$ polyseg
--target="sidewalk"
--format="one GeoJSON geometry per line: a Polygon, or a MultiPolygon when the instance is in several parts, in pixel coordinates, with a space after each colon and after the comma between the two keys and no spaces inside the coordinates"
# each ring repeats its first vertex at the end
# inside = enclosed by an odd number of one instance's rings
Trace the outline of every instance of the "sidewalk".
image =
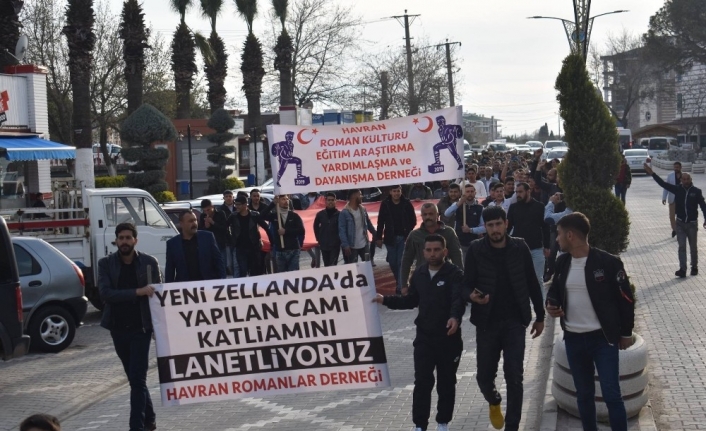
{"type": "MultiPolygon", "coordinates": [[[[675,278],[674,273],[678,268],[677,241],[671,237],[667,206],[661,205],[662,190],[649,176],[633,175],[632,185],[627,194],[627,205],[631,222],[629,248],[621,256],[629,275],[636,286],[636,332],[640,333],[650,347],[648,368],[650,372],[649,403],[629,424],[629,430],[649,431],[706,429],[706,360],[704,356],[706,349],[706,290],[704,286],[706,274],[682,279],[675,278]]],[[[555,428],[548,428],[565,431],[581,431],[580,421],[559,409],[555,428]]],[[[692,174],[695,186],[706,189],[706,174],[692,174]]],[[[702,231],[699,250],[703,260],[706,249],[702,231]]],[[[665,178],[669,171],[655,168],[657,174],[665,178]]],[[[699,214],[699,225],[704,224],[703,214],[699,214]]],[[[603,425],[598,430],[609,430],[609,426],[603,425]]],[[[546,410],[544,417],[549,417],[551,412],[546,410]]]]}

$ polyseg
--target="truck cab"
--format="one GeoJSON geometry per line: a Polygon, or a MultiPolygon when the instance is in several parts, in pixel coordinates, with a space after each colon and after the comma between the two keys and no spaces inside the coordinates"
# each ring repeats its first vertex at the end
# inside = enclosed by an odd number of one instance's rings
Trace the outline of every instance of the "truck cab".
{"type": "MultiPolygon", "coordinates": [[[[98,276],[98,261],[116,251],[115,238],[115,228],[118,224],[128,222],[136,226],[138,233],[138,251],[157,257],[162,272],[166,262],[166,241],[179,233],[168,216],[149,193],[140,189],[120,188],[85,189],[78,191],[64,188],[54,192],[54,209],[42,208],[35,209],[29,208],[14,210],[8,225],[15,234],[40,237],[58,249],[82,270],[85,280],[85,293],[95,307],[101,309],[102,305],[96,283],[98,276]],[[32,216],[40,211],[47,217],[38,219],[32,216]]],[[[6,211],[2,211],[2,215],[7,217],[6,211]]]]}

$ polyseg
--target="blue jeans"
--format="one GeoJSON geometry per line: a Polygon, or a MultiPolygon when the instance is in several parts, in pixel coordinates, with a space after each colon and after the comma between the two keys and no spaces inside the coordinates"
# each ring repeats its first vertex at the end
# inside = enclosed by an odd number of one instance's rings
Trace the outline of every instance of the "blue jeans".
{"type": "Polygon", "coordinates": [[[278,273],[284,272],[295,271],[300,270],[299,266],[300,250],[286,250],[282,251],[275,251],[275,257],[276,269],[278,273]]]}
{"type": "Polygon", "coordinates": [[[540,288],[541,289],[543,298],[546,299],[546,296],[543,282],[545,263],[544,249],[541,248],[531,250],[532,260],[536,276],[538,280],[540,288]]]}
{"type": "Polygon", "coordinates": [[[610,345],[601,330],[581,334],[565,332],[565,344],[567,357],[576,389],[577,404],[584,431],[597,431],[595,397],[594,364],[598,374],[602,395],[609,412],[609,420],[612,431],[627,431],[627,417],[619,385],[619,350],[618,345],[610,345]]]}
{"type": "Polygon", "coordinates": [[[146,425],[155,422],[156,416],[146,383],[151,337],[152,331],[142,332],[143,331],[133,332],[111,331],[111,335],[116,352],[121,361],[130,385],[130,416],[129,423],[130,431],[144,431],[146,425]]]}
{"type": "MultiPolygon", "coordinates": [[[[396,236],[393,244],[390,245],[386,245],[387,251],[387,256],[386,261],[388,262],[397,284],[396,290],[399,292],[401,288],[400,275],[401,265],[405,244],[405,238],[402,236],[396,236]]],[[[373,248],[374,245],[370,244],[373,248]]]]}
{"type": "Polygon", "coordinates": [[[627,187],[623,185],[616,184],[615,187],[615,195],[620,198],[624,205],[625,204],[626,198],[627,187]]]}

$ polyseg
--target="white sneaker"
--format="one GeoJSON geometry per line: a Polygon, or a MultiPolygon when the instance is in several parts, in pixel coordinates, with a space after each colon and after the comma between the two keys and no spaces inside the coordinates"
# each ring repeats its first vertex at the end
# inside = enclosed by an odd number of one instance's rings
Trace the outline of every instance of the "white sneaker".
{"type": "Polygon", "coordinates": [[[449,431],[448,424],[443,424],[439,423],[438,425],[437,423],[437,431],[449,431]]]}

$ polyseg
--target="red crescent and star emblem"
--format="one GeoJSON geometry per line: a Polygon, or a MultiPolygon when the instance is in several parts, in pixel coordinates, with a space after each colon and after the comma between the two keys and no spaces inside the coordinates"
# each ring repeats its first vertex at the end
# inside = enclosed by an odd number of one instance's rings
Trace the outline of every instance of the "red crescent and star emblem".
{"type": "MultiPolygon", "coordinates": [[[[303,133],[309,129],[301,129],[297,134],[297,139],[301,144],[305,145],[309,143],[313,140],[313,136],[312,138],[308,140],[304,140],[302,136],[303,133]]],[[[312,134],[315,135],[318,133],[318,129],[312,129],[312,134]]]]}
{"type": "MultiPolygon", "coordinates": [[[[433,127],[433,121],[431,117],[427,116],[423,116],[422,118],[427,120],[428,122],[428,126],[424,128],[419,128],[418,126],[418,130],[423,133],[426,133],[430,131],[433,127]]],[[[414,118],[412,122],[416,125],[418,125],[420,121],[419,118],[414,118]]]]}

